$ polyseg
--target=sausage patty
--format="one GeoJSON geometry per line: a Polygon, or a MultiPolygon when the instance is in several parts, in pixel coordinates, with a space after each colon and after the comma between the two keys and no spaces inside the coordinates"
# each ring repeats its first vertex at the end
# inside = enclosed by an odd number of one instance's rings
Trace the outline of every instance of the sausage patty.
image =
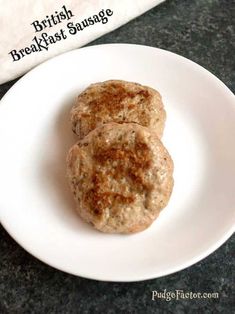
{"type": "Polygon", "coordinates": [[[161,138],[163,132],[166,115],[160,94],[152,88],[135,83],[117,80],[111,80],[91,85],[79,95],[71,113],[72,130],[79,136],[80,140],[92,130],[101,125],[109,122],[124,123],[137,123],[143,126],[155,129],[159,137],[161,138]]]}
{"type": "Polygon", "coordinates": [[[159,213],[167,204],[171,194],[173,186],[173,163],[169,154],[154,131],[134,123],[121,124],[113,123],[108,123],[92,131],[70,149],[67,158],[67,171],[70,185],[77,205],[77,209],[81,217],[86,221],[90,223],[97,229],[104,232],[113,233],[131,233],[143,230],[149,226],[157,217],[159,213]]]}

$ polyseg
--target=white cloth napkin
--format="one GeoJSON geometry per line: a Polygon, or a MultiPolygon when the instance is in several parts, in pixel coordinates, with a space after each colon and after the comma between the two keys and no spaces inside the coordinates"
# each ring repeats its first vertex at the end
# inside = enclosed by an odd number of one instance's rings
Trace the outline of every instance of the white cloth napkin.
{"type": "Polygon", "coordinates": [[[54,56],[66,51],[80,47],[108,32],[117,28],[164,1],[165,0],[56,0],[0,0],[0,84],[13,79],[23,74],[38,64],[54,56]],[[86,27],[81,23],[85,20],[86,27]],[[78,30],[74,27],[77,22],[78,30]],[[44,26],[42,21],[44,19],[44,26]]]}

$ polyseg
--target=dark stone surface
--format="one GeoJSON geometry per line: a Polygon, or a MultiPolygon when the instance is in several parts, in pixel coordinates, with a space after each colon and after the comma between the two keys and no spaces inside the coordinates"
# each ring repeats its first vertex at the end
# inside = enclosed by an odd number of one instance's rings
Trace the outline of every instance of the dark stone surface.
{"type": "MultiPolygon", "coordinates": [[[[224,245],[206,259],[183,271],[158,279],[134,283],[108,283],[94,281],[72,276],[56,270],[42,263],[31,256],[15,243],[1,226],[0,229],[0,313],[231,313],[235,311],[233,273],[234,265],[235,237],[230,238],[224,245]],[[179,289],[195,292],[219,292],[219,299],[183,300],[166,302],[165,300],[151,301],[151,290],[162,290],[172,291],[179,289]]],[[[235,92],[235,0],[169,0],[122,27],[92,43],[93,44],[120,42],[142,44],[166,49],[177,53],[189,58],[205,67],[221,79],[231,90],[235,92]]],[[[10,82],[0,86],[0,98],[4,95],[14,82],[10,82]]]]}

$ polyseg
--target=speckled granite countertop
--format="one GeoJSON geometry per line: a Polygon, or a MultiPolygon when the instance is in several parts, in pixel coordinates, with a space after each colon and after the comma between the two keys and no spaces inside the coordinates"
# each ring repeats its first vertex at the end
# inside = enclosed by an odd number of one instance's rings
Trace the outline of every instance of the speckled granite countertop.
{"type": "MultiPolygon", "coordinates": [[[[232,274],[234,267],[235,237],[230,238],[224,245],[204,260],[189,268],[175,274],[158,279],[134,283],[108,283],[94,281],[72,276],[56,270],[42,263],[31,256],[15,243],[1,226],[0,229],[0,313],[142,313],[231,313],[235,310],[234,295],[234,285],[232,274]],[[219,292],[219,299],[172,300],[168,302],[164,300],[151,301],[151,290],[165,291],[172,291],[179,289],[195,292],[219,292]]],[[[91,44],[111,43],[116,42],[142,44],[166,49],[187,57],[205,67],[217,76],[234,92],[235,84],[235,0],[168,0],[162,4],[117,30],[97,40],[91,44]]],[[[9,88],[13,85],[15,81],[0,86],[0,99],[9,88]]]]}

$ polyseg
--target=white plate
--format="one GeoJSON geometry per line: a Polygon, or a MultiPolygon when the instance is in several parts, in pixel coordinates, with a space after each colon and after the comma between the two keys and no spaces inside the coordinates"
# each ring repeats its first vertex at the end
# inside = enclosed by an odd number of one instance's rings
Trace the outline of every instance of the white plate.
{"type": "Polygon", "coordinates": [[[54,267],[72,274],[94,279],[110,281],[134,281],[154,278],[178,271],[195,263],[205,257],[219,247],[232,234],[234,227],[235,186],[235,97],[222,82],[200,66],[178,55],[159,49],[134,45],[113,44],[88,47],[64,54],[48,61],[34,69],[17,82],[3,98],[0,105],[0,192],[0,218],[4,227],[18,243],[37,258],[54,267]],[[130,235],[114,235],[102,234],[80,220],[74,209],[75,205],[65,177],[65,158],[67,150],[76,140],[71,131],[69,121],[70,99],[91,83],[108,79],[119,79],[133,81],[148,85],[159,90],[163,97],[167,114],[167,120],[163,141],[171,154],[175,165],[175,184],[173,194],[169,204],[150,228],[141,233],[130,235]]]}

